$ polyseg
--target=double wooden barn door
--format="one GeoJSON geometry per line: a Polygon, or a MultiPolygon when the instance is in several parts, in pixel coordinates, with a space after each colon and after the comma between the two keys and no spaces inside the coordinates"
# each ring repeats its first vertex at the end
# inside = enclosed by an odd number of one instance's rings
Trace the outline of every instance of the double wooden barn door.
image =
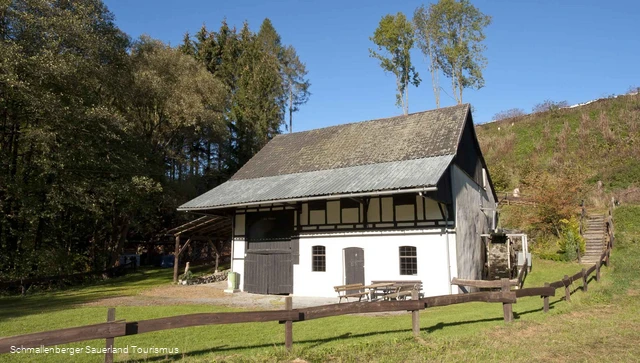
{"type": "Polygon", "coordinates": [[[286,294],[293,293],[293,276],[291,254],[287,253],[259,254],[257,253],[248,253],[245,259],[245,281],[244,288],[246,292],[262,294],[286,294]]]}
{"type": "Polygon", "coordinates": [[[294,220],[293,211],[271,211],[273,212],[249,213],[246,218],[247,247],[244,270],[244,291],[252,293],[267,294],[288,294],[293,293],[293,267],[291,241],[294,227],[294,220]]]}

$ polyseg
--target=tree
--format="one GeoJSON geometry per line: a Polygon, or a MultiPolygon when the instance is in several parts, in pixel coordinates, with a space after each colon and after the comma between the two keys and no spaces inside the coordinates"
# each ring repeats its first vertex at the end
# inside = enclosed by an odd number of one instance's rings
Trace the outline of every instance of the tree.
{"type": "Polygon", "coordinates": [[[170,158],[183,158],[184,145],[180,145],[175,149],[175,143],[186,134],[195,133],[211,130],[222,133],[222,105],[225,93],[222,83],[193,58],[156,40],[143,35],[133,46],[131,54],[134,84],[132,94],[133,106],[128,118],[131,122],[132,129],[139,137],[144,138],[151,147],[149,158],[156,156],[161,157],[160,164],[170,163],[170,158]]]}
{"type": "Polygon", "coordinates": [[[3,75],[0,85],[0,209],[0,275],[10,278],[61,273],[102,267],[109,262],[109,255],[126,236],[132,223],[144,224],[145,217],[135,212],[146,202],[153,203],[152,194],[158,185],[150,176],[134,135],[127,132],[127,121],[123,115],[128,106],[127,91],[131,86],[130,68],[128,55],[129,39],[114,24],[112,15],[100,1],[94,0],[73,1],[19,1],[3,4],[0,14],[0,71],[3,75]],[[142,192],[129,194],[125,203],[122,190],[135,189],[142,192]]]}
{"type": "Polygon", "coordinates": [[[502,111],[501,111],[497,113],[493,116],[493,120],[496,121],[500,120],[513,118],[526,115],[526,114],[523,109],[517,108],[514,108],[502,111]]]}
{"type": "Polygon", "coordinates": [[[308,90],[310,86],[309,80],[305,79],[307,73],[306,66],[298,57],[295,50],[292,46],[283,46],[279,35],[276,31],[270,19],[266,18],[263,22],[257,35],[257,39],[262,45],[265,52],[274,56],[278,61],[283,83],[285,101],[289,116],[289,132],[292,132],[292,118],[293,112],[299,111],[299,106],[307,102],[310,95],[308,90]]]}
{"type": "Polygon", "coordinates": [[[293,113],[298,111],[300,106],[306,103],[310,96],[309,87],[310,89],[310,84],[309,80],[305,78],[307,74],[306,66],[298,57],[294,48],[290,46],[285,48],[283,60],[284,85],[287,98],[288,105],[287,105],[289,117],[289,132],[293,132],[293,128],[292,119],[293,113]]]}
{"type": "Polygon", "coordinates": [[[276,52],[280,37],[262,33],[255,34],[250,31],[246,22],[239,34],[239,45],[241,52],[237,60],[236,87],[230,116],[233,124],[233,148],[232,161],[233,169],[237,170],[243,165],[271,139],[280,132],[279,128],[284,122],[284,108],[285,97],[280,65],[276,52]]]}
{"type": "Polygon", "coordinates": [[[559,110],[557,109],[568,107],[568,102],[566,101],[555,101],[548,99],[542,102],[535,105],[532,109],[532,113],[536,113],[550,111],[559,110]]]}
{"type": "Polygon", "coordinates": [[[484,80],[482,72],[488,62],[482,53],[487,47],[482,43],[485,38],[484,30],[491,22],[491,17],[483,14],[467,0],[440,0],[435,4],[431,4],[426,12],[420,12],[421,16],[426,18],[422,21],[427,24],[427,39],[431,41],[429,45],[433,49],[439,69],[452,81],[452,90],[458,104],[463,103],[463,92],[464,88],[481,89],[484,85],[484,80]]]}
{"type": "Polygon", "coordinates": [[[224,22],[217,33],[203,28],[192,37],[185,33],[183,45],[175,48],[147,37],[134,41],[116,27],[113,16],[100,0],[55,1],[50,0],[1,1],[0,17],[0,279],[13,279],[64,274],[78,271],[99,270],[116,264],[127,240],[149,240],[164,228],[178,224],[177,205],[224,181],[279,131],[284,121],[286,93],[282,61],[285,53],[275,30],[256,35],[245,25],[240,33],[224,22]]]}
{"type": "Polygon", "coordinates": [[[439,34],[432,14],[432,7],[426,8],[423,4],[415,10],[413,20],[416,34],[416,38],[418,46],[429,63],[429,71],[431,75],[433,90],[437,109],[440,105],[440,90],[439,79],[440,67],[438,57],[438,52],[436,45],[440,42],[436,38],[439,34]]]}
{"type": "Polygon", "coordinates": [[[194,40],[186,39],[180,49],[185,53],[191,54],[205,65],[212,74],[223,83],[227,91],[224,106],[223,116],[228,132],[228,137],[214,141],[212,154],[217,154],[218,175],[226,178],[236,171],[273,137],[280,132],[280,128],[285,122],[285,115],[288,108],[290,125],[288,129],[292,128],[292,114],[309,99],[309,81],[305,78],[307,73],[305,66],[299,59],[293,47],[283,45],[280,37],[269,19],[265,19],[262,24],[258,33],[251,32],[247,23],[238,31],[234,28],[230,28],[224,20],[217,32],[208,31],[204,26],[196,35],[194,40]]]}
{"type": "Polygon", "coordinates": [[[411,62],[410,51],[413,46],[414,40],[414,32],[412,24],[407,19],[403,13],[399,12],[395,15],[387,15],[383,17],[373,35],[370,39],[377,46],[377,50],[369,49],[370,56],[379,60],[381,66],[384,71],[393,73],[396,79],[397,94],[396,95],[396,105],[402,107],[404,115],[407,115],[409,110],[408,89],[409,83],[417,87],[420,83],[420,79],[411,62]]]}

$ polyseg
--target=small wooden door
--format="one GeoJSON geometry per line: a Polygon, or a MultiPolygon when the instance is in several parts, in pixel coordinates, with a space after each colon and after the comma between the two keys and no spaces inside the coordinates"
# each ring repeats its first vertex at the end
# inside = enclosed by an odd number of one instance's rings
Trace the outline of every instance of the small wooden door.
{"type": "Polygon", "coordinates": [[[365,279],[364,272],[364,250],[361,248],[352,247],[350,248],[344,248],[344,264],[345,284],[352,284],[359,283],[364,284],[365,279]]]}

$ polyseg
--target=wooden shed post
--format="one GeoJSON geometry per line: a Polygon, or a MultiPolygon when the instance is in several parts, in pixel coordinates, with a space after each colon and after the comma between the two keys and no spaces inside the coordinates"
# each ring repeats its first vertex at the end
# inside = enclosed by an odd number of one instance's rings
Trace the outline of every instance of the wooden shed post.
{"type": "MultiPolygon", "coordinates": [[[[113,363],[113,358],[114,338],[112,337],[106,339],[105,363],[113,363]]],[[[115,308],[110,308],[108,309],[107,318],[107,322],[111,322],[115,321],[115,312],[116,314],[115,308]]]]}
{"type": "MultiPolygon", "coordinates": [[[[291,351],[293,342],[292,329],[293,323],[290,319],[285,322],[285,347],[287,351],[291,351]]],[[[292,298],[291,296],[287,296],[286,298],[285,296],[285,309],[288,310],[292,310],[292,298]]]]}
{"type": "MultiPolygon", "coordinates": [[[[513,321],[513,317],[512,304],[510,303],[503,303],[504,320],[505,322],[509,322],[513,321]]],[[[502,278],[501,281],[501,288],[502,292],[509,292],[511,288],[510,287],[510,280],[507,278],[502,278]]]]}
{"type": "Polygon", "coordinates": [[[178,282],[178,274],[180,243],[180,236],[176,235],[175,247],[174,258],[174,267],[173,282],[176,283],[178,282]]]}
{"type": "Polygon", "coordinates": [[[588,290],[588,286],[586,270],[585,268],[582,269],[583,279],[583,292],[587,292],[588,290]]]}
{"type": "MultiPolygon", "coordinates": [[[[412,310],[412,328],[414,337],[419,337],[420,335],[420,323],[419,310],[412,310]]],[[[416,288],[412,292],[412,301],[417,301],[419,298],[419,292],[416,288]]]]}
{"type": "MultiPolygon", "coordinates": [[[[549,312],[549,296],[544,296],[543,299],[543,310],[545,313],[549,312]]],[[[544,285],[545,287],[549,287],[550,285],[549,283],[545,283],[544,285]]]]}
{"type": "Polygon", "coordinates": [[[565,299],[568,303],[569,302],[571,301],[570,292],[570,282],[569,277],[568,275],[564,275],[563,281],[565,288],[565,299]]]}

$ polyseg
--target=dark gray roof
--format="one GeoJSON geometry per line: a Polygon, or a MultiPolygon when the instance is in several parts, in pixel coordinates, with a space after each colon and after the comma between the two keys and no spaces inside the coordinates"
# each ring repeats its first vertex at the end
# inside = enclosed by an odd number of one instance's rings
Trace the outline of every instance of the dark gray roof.
{"type": "Polygon", "coordinates": [[[460,134],[469,108],[466,104],[402,116],[348,124],[289,134],[278,135],[273,139],[238,171],[230,180],[247,179],[312,171],[334,169],[355,166],[455,154],[460,134]]]}
{"type": "Polygon", "coordinates": [[[178,210],[198,210],[228,207],[241,204],[248,204],[298,198],[426,187],[435,186],[454,158],[470,105],[460,105],[397,117],[361,122],[290,134],[276,136],[228,181],[208,192],[180,206],[178,210]]]}
{"type": "Polygon", "coordinates": [[[452,161],[453,155],[446,155],[427,158],[356,166],[330,170],[323,170],[250,179],[230,180],[181,206],[179,210],[201,210],[241,204],[273,201],[316,196],[326,196],[376,191],[393,190],[435,186],[442,175],[452,161]]]}

